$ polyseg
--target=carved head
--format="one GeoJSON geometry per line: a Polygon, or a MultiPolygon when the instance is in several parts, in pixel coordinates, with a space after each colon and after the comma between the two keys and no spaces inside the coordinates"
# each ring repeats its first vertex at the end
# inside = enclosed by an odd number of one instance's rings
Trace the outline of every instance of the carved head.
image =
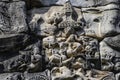
{"type": "Polygon", "coordinates": [[[70,1],[66,1],[65,5],[64,3],[64,9],[63,7],[64,13],[66,16],[71,16],[73,11],[70,1]]]}

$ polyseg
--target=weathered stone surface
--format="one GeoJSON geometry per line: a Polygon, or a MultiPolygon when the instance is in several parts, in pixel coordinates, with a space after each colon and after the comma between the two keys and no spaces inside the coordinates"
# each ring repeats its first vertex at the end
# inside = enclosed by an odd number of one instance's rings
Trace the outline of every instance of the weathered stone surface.
{"type": "MultiPolygon", "coordinates": [[[[30,22],[30,26],[31,30],[35,32],[37,31],[37,34],[42,36],[46,36],[53,35],[56,33],[59,28],[56,27],[62,24],[64,24],[63,27],[63,29],[65,25],[69,25],[67,24],[61,23],[63,22],[67,19],[63,18],[65,17],[64,15],[64,11],[62,7],[63,6],[54,6],[52,7],[46,7],[38,9],[32,9],[34,10],[30,11],[31,15],[32,18],[30,22]]],[[[77,21],[82,19],[81,9],[77,8],[75,8],[76,12],[77,12],[76,15],[79,15],[77,16],[76,17],[74,13],[73,14],[74,16],[71,16],[71,21],[70,25],[73,26],[71,25],[75,26],[76,29],[77,27],[80,28],[83,26],[82,23],[83,22],[79,22],[77,21]]]]}
{"type": "Polygon", "coordinates": [[[118,35],[114,37],[109,37],[104,39],[100,44],[100,49],[101,57],[103,64],[104,66],[105,64],[104,68],[111,70],[113,69],[118,72],[120,71],[120,66],[119,68],[120,64],[119,62],[120,60],[119,44],[119,35],[118,35]]]}
{"type": "Polygon", "coordinates": [[[23,0],[0,0],[2,2],[6,2],[17,1],[15,2],[20,1],[25,1],[23,0]]]}
{"type": "MultiPolygon", "coordinates": [[[[80,7],[85,7],[96,6],[100,6],[105,5],[111,3],[117,3],[120,1],[118,0],[77,0],[73,1],[75,0],[70,0],[73,6],[80,7]]],[[[69,0],[36,0],[39,1],[45,6],[58,5],[62,5],[67,1],[69,0]]]]}
{"type": "Polygon", "coordinates": [[[12,33],[16,33],[27,32],[28,28],[26,21],[26,12],[25,8],[26,10],[25,6],[25,2],[19,1],[21,2],[14,2],[10,3],[0,2],[0,9],[1,7],[0,18],[1,22],[0,23],[1,31],[0,29],[1,34],[12,33]]]}
{"type": "Polygon", "coordinates": [[[18,50],[26,45],[25,43],[29,40],[30,36],[27,34],[22,34],[23,32],[27,33],[28,29],[28,27],[26,21],[25,3],[26,2],[19,1],[21,2],[14,2],[10,3],[0,2],[0,52],[11,51],[18,51],[18,50]]]}
{"type": "Polygon", "coordinates": [[[0,35],[0,52],[10,51],[13,52],[19,50],[23,47],[26,46],[25,42],[26,44],[28,40],[29,42],[30,36],[22,34],[12,34],[10,35],[0,35]],[[9,41],[9,42],[8,43],[8,41],[9,41]]]}
{"type": "Polygon", "coordinates": [[[12,31],[20,33],[18,32],[27,32],[28,28],[26,21],[27,17],[26,19],[26,7],[25,2],[21,1],[20,2],[16,2],[10,3],[8,7],[9,7],[8,10],[8,11],[10,18],[10,22],[12,30],[12,31]]]}
{"type": "Polygon", "coordinates": [[[119,40],[120,34],[120,25],[119,18],[120,18],[119,14],[120,9],[119,0],[0,0],[0,80],[119,80],[120,76],[120,38],[119,40]]]}
{"type": "Polygon", "coordinates": [[[117,36],[105,38],[105,42],[110,46],[116,48],[118,51],[120,47],[120,46],[119,42],[120,44],[120,35],[115,35],[117,36]]]}
{"type": "Polygon", "coordinates": [[[39,73],[23,73],[25,74],[17,72],[13,73],[8,73],[0,74],[0,79],[3,80],[51,80],[50,75],[50,71],[46,70],[46,71],[39,73]]]}
{"type": "MultiPolygon", "coordinates": [[[[82,8],[81,9],[77,8],[75,8],[77,17],[71,17],[75,20],[82,25],[83,29],[84,29],[85,33],[86,36],[90,36],[99,38],[103,38],[107,36],[112,36],[117,34],[120,33],[119,22],[119,20],[120,16],[118,14],[120,13],[119,9],[119,5],[113,4],[107,4],[109,5],[98,7],[82,8]],[[92,16],[89,16],[90,15],[92,16]],[[115,34],[112,34],[113,33],[115,34]]],[[[30,23],[31,26],[33,30],[36,29],[39,30],[37,31],[42,33],[38,33],[38,35],[42,35],[45,36],[49,34],[54,34],[57,30],[56,26],[54,24],[60,23],[61,20],[62,22],[62,16],[63,12],[59,12],[63,9],[60,7],[53,6],[53,7],[40,8],[40,10],[38,9],[33,9],[31,12],[31,14],[33,18],[30,23]],[[56,17],[59,21],[57,22],[53,22],[56,17]],[[34,25],[38,26],[37,28],[35,28],[33,29],[33,26],[36,26],[34,25]],[[55,15],[58,13],[59,13],[59,15],[55,15]],[[58,7],[59,9],[59,10],[57,9],[58,7]],[[39,25],[40,27],[39,29],[39,27],[39,25]],[[46,14],[43,14],[44,13],[46,14]],[[50,15],[52,16],[49,16],[50,15]],[[46,17],[43,17],[44,16],[46,17]],[[39,21],[41,22],[38,22],[39,21]],[[51,27],[48,27],[49,26],[51,27]]],[[[75,15],[74,13],[73,15],[75,15]]]]}
{"type": "Polygon", "coordinates": [[[86,35],[95,37],[102,38],[108,36],[112,36],[117,34],[120,33],[119,22],[119,20],[120,16],[118,15],[120,11],[119,8],[119,6],[114,4],[108,4],[108,5],[100,7],[86,8],[82,8],[84,18],[87,24],[86,28],[85,29],[85,33],[86,35]],[[89,16],[90,15],[92,16],[89,16]],[[112,34],[113,33],[115,34],[112,34]]]}

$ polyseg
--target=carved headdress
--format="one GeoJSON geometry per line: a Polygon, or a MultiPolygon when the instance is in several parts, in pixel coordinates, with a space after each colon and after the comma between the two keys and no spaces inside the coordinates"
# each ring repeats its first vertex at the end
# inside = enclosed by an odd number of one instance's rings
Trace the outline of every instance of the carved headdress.
{"type": "Polygon", "coordinates": [[[72,14],[74,13],[73,8],[74,10],[73,6],[72,6],[70,1],[68,0],[67,0],[64,5],[63,8],[64,13],[63,11],[64,15],[64,20],[57,26],[60,28],[67,28],[65,27],[78,28],[79,26],[79,25],[76,21],[72,19],[72,14]]]}
{"type": "Polygon", "coordinates": [[[71,3],[69,0],[67,0],[64,5],[64,9],[63,7],[64,11],[64,13],[72,13],[73,11],[71,3]]]}

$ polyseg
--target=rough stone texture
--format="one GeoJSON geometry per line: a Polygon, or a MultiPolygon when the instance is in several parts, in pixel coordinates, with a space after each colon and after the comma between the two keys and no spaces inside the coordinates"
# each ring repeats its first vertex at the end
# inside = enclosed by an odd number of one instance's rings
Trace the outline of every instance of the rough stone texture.
{"type": "Polygon", "coordinates": [[[14,2],[10,3],[0,2],[0,9],[1,7],[0,11],[1,9],[0,14],[0,21],[1,19],[0,25],[1,29],[0,30],[1,34],[12,33],[16,33],[27,32],[28,29],[26,21],[26,13],[25,6],[25,2],[21,1],[19,2],[14,2]]]}
{"type": "Polygon", "coordinates": [[[119,21],[120,17],[118,14],[120,13],[119,6],[114,4],[108,4],[108,5],[100,7],[90,8],[85,8],[81,9],[83,10],[83,15],[85,20],[87,24],[87,27],[85,29],[86,35],[90,36],[103,38],[103,37],[116,35],[116,34],[120,33],[119,21]],[[90,15],[92,16],[89,16],[90,15]],[[113,33],[115,34],[112,34],[113,33]]]}
{"type": "MultiPolygon", "coordinates": [[[[73,6],[80,7],[85,7],[96,6],[100,5],[99,6],[105,5],[111,3],[117,3],[120,1],[118,0],[70,0],[73,6]]],[[[62,5],[67,1],[69,0],[36,0],[34,1],[39,1],[45,6],[58,5],[62,5]]]]}
{"type": "Polygon", "coordinates": [[[120,15],[120,7],[119,0],[0,0],[0,80],[120,80],[120,24],[119,20],[120,18],[119,13],[120,15]]]}
{"type": "Polygon", "coordinates": [[[13,73],[8,73],[0,74],[0,79],[3,80],[51,80],[50,75],[50,71],[46,70],[46,71],[39,73],[23,73],[25,74],[17,72],[13,73]]]}

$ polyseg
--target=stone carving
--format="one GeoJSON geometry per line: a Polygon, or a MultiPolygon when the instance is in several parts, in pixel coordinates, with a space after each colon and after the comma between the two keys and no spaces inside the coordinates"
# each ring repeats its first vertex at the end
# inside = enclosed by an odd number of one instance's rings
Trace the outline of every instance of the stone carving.
{"type": "Polygon", "coordinates": [[[25,80],[51,80],[50,72],[51,71],[47,70],[41,73],[30,73],[23,75],[25,76],[25,80]]]}
{"type": "Polygon", "coordinates": [[[119,44],[115,42],[119,42],[119,35],[117,35],[117,36],[105,38],[101,43],[101,53],[105,53],[103,54],[101,54],[101,56],[103,60],[103,61],[107,63],[107,64],[106,68],[108,65],[109,69],[111,66],[111,69],[113,69],[118,72],[119,72],[119,63],[120,65],[119,60],[120,59],[119,56],[120,58],[119,51],[118,47],[119,49],[119,44]]]}
{"type": "Polygon", "coordinates": [[[51,80],[50,73],[50,71],[48,70],[45,71],[40,73],[41,72],[37,73],[17,73],[19,72],[5,74],[5,73],[1,75],[0,74],[0,79],[5,80],[51,80]]]}
{"type": "Polygon", "coordinates": [[[14,72],[18,71],[23,72],[35,72],[42,71],[42,56],[39,51],[40,51],[39,46],[40,48],[40,43],[38,40],[38,42],[34,44],[29,46],[24,50],[19,52],[21,54],[17,56],[12,58],[5,61],[2,62],[4,63],[2,63],[4,67],[4,72],[14,72]]]}
{"type": "Polygon", "coordinates": [[[119,13],[119,6],[116,4],[109,4],[105,6],[104,6],[89,8],[85,8],[81,9],[83,10],[83,15],[87,24],[87,28],[86,26],[85,31],[86,35],[100,38],[103,38],[107,36],[112,36],[118,34],[120,30],[119,27],[119,19],[118,21],[119,17],[118,15],[119,13]],[[88,16],[91,14],[92,17],[88,16]],[[110,27],[105,27],[105,26],[109,26],[110,27]],[[112,15],[113,14],[115,15],[112,15]],[[112,16],[109,16],[110,15],[112,16]],[[114,28],[115,27],[117,28],[114,28]],[[115,34],[112,34],[113,33],[115,34]]]}
{"type": "Polygon", "coordinates": [[[119,36],[120,31],[119,12],[120,14],[119,0],[0,0],[0,80],[120,80],[120,52],[119,48],[120,48],[119,42],[120,42],[119,36]]]}
{"type": "Polygon", "coordinates": [[[14,73],[16,74],[13,74],[10,76],[5,79],[7,80],[24,80],[24,79],[23,75],[19,73],[14,73]]]}

